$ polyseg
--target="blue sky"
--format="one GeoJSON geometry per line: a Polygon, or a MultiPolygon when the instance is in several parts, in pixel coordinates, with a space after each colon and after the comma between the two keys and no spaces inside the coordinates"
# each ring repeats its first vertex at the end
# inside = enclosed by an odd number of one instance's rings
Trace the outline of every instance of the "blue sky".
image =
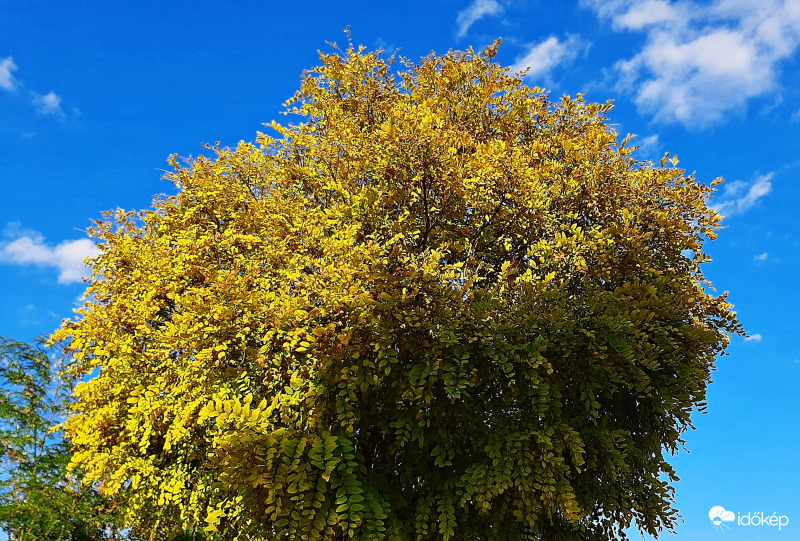
{"type": "Polygon", "coordinates": [[[501,36],[500,63],[518,68],[531,67],[525,82],[551,90],[553,96],[585,92],[591,101],[615,100],[611,121],[620,134],[637,133],[641,158],[659,158],[667,151],[678,154],[682,166],[706,183],[721,175],[727,180],[713,203],[726,217],[726,228],[708,250],[714,259],[705,269],[719,291],[728,290],[750,338],[734,338],[709,390],[709,413],[695,418],[698,430],[687,435],[688,453],[672,459],[682,480],[677,485],[677,501],[686,522],[678,529],[680,539],[706,540],[721,536],[708,517],[711,507],[721,506],[737,515],[760,513],[789,517],[788,527],[746,526],[727,521],[723,539],[800,539],[800,416],[800,353],[796,348],[800,231],[795,225],[800,198],[800,0],[585,0],[561,3],[532,0],[472,0],[429,2],[296,1],[289,6],[268,2],[69,2],[0,0],[0,284],[0,335],[28,340],[52,330],[71,313],[82,291],[80,261],[94,250],[84,231],[104,210],[146,208],[157,193],[172,193],[172,185],[161,179],[169,154],[198,155],[202,142],[253,140],[263,123],[280,118],[281,104],[297,89],[302,71],[318,64],[317,49],[327,49],[326,41],[347,42],[341,29],[350,24],[354,42],[418,58],[432,51],[483,47],[501,36]]]}

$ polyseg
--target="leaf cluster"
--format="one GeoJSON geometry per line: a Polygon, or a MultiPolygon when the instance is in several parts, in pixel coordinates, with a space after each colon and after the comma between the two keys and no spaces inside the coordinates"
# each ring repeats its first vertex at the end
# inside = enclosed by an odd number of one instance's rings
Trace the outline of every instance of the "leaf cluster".
{"type": "Polygon", "coordinates": [[[47,354],[51,351],[40,341],[32,345],[0,337],[0,527],[12,541],[76,541],[104,539],[115,531],[117,516],[111,503],[91,487],[80,487],[80,472],[69,472],[70,453],[67,443],[62,439],[56,426],[67,413],[71,390],[69,383],[59,378],[60,359],[47,354]]]}

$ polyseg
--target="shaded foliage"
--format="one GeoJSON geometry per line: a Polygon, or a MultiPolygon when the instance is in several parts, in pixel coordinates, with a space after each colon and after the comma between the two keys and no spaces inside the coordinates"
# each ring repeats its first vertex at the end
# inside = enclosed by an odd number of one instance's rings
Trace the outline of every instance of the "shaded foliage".
{"type": "Polygon", "coordinates": [[[0,477],[0,525],[10,540],[29,541],[77,541],[116,538],[116,518],[112,504],[91,487],[81,487],[79,473],[67,471],[70,457],[68,445],[63,441],[55,426],[66,415],[72,387],[57,376],[61,360],[55,364],[42,343],[32,345],[0,337],[0,456],[2,460],[2,473],[0,477]]]}

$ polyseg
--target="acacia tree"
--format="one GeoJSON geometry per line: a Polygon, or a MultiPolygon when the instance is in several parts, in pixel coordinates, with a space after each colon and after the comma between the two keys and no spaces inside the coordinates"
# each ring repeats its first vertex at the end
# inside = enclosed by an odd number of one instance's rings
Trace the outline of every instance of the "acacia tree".
{"type": "Polygon", "coordinates": [[[85,306],[57,335],[70,341],[74,377],[93,376],[77,386],[78,403],[65,428],[75,446],[74,461],[129,507],[131,526],[155,539],[183,529],[201,528],[213,539],[511,540],[613,538],[633,523],[650,535],[675,526],[674,472],[663,456],[678,451],[694,410],[703,408],[714,361],[740,327],[724,296],[713,295],[701,270],[704,241],[714,238],[721,218],[706,203],[714,190],[672,165],[637,161],[606,120],[612,106],[566,97],[556,103],[493,60],[498,43],[484,50],[430,55],[417,64],[353,48],[321,55],[321,66],[304,73],[301,88],[286,106],[302,120],[234,148],[209,147],[215,155],[172,163],[177,195],[159,198],[148,211],[110,213],[92,229],[100,244],[85,306]]]}

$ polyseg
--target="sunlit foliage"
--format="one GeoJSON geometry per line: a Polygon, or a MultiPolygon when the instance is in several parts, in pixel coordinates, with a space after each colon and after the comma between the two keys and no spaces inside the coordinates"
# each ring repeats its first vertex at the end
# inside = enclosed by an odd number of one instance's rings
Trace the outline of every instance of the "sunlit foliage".
{"type": "Polygon", "coordinates": [[[92,229],[100,245],[85,307],[58,335],[70,342],[78,384],[76,412],[65,425],[76,451],[73,460],[129,506],[133,527],[155,539],[197,526],[213,539],[505,540],[610,538],[632,523],[653,534],[675,525],[673,471],[662,455],[678,451],[694,410],[703,408],[713,363],[739,325],[724,296],[715,296],[701,271],[704,241],[714,238],[721,218],[706,203],[713,189],[672,165],[639,162],[607,122],[611,104],[588,103],[580,96],[554,102],[494,61],[497,43],[480,54],[470,51],[427,56],[417,64],[352,47],[321,55],[321,66],[307,72],[287,107],[301,119],[234,148],[210,147],[215,155],[172,164],[177,195],[158,199],[150,211],[110,213],[92,229]]]}

